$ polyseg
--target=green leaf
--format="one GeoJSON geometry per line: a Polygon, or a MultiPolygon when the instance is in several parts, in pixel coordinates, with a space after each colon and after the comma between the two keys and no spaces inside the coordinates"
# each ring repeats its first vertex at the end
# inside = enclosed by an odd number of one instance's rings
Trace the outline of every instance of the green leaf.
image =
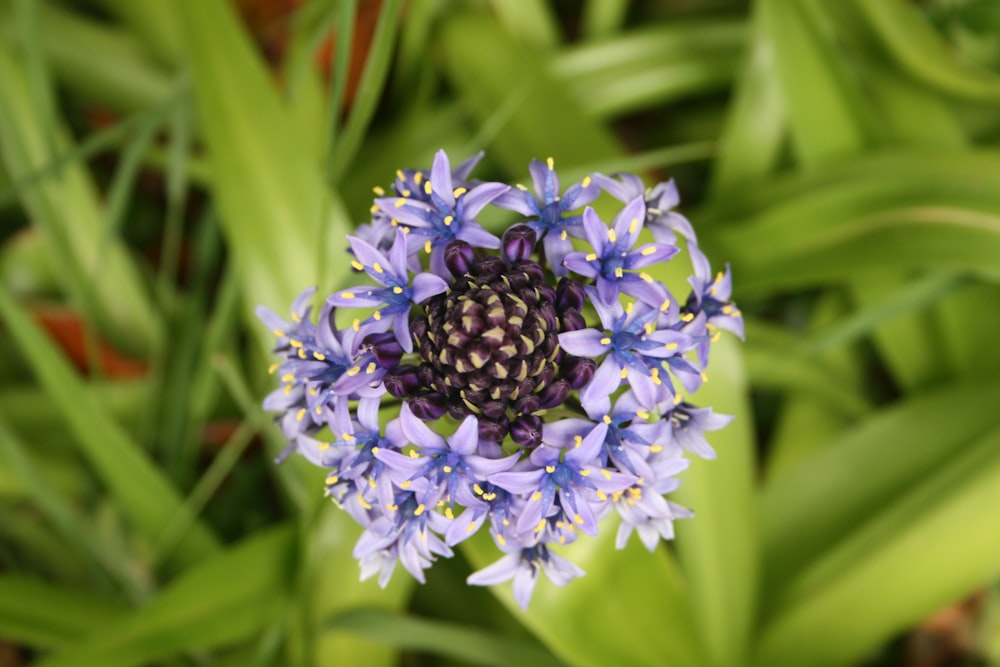
{"type": "Polygon", "coordinates": [[[58,587],[36,579],[14,574],[0,575],[0,633],[6,640],[38,648],[62,648],[75,642],[124,616],[126,608],[119,604],[74,590],[58,587]]]}
{"type": "Polygon", "coordinates": [[[772,588],[777,584],[790,585],[804,568],[860,527],[883,507],[889,507],[907,491],[921,486],[952,459],[967,449],[967,443],[985,434],[996,422],[996,400],[1000,386],[995,380],[985,384],[964,384],[946,388],[907,400],[870,418],[857,427],[840,435],[836,442],[768,484],[762,497],[763,537],[767,578],[772,588]]]}
{"type": "Polygon", "coordinates": [[[622,152],[612,134],[601,124],[582,113],[570,92],[548,73],[548,57],[513,39],[488,17],[470,12],[455,12],[447,17],[441,28],[441,41],[446,57],[447,75],[465,102],[479,120],[491,119],[498,109],[509,110],[505,122],[491,142],[490,153],[511,173],[525,174],[530,160],[554,156],[558,164],[570,166],[618,156],[622,152]],[[535,102],[544,98],[545,104],[535,102]]]}
{"type": "Polygon", "coordinates": [[[880,36],[886,49],[909,74],[946,93],[968,99],[984,102],[997,102],[1000,98],[1000,76],[959,60],[917,8],[899,0],[854,0],[880,36]]]}
{"type": "MultiPolygon", "coordinates": [[[[182,508],[179,495],[135,442],[102,409],[64,357],[53,344],[29,319],[4,288],[0,288],[0,315],[47,393],[52,406],[63,416],[72,428],[77,445],[119,504],[123,512],[131,518],[136,528],[148,538],[156,537],[182,508]]],[[[203,524],[193,521],[189,532],[179,544],[176,552],[179,562],[189,562],[213,553],[217,546],[214,536],[203,524]]]]}
{"type": "Polygon", "coordinates": [[[858,91],[851,86],[842,62],[829,36],[821,29],[816,12],[810,12],[807,3],[781,0],[765,0],[761,5],[763,27],[771,41],[774,55],[774,63],[788,113],[791,135],[797,156],[804,165],[813,166],[861,151],[870,144],[863,108],[858,91]]]}
{"type": "Polygon", "coordinates": [[[586,113],[601,117],[620,115],[688,96],[703,94],[724,88],[734,76],[745,39],[745,27],[742,21],[724,20],[694,20],[635,30],[599,43],[586,43],[554,54],[551,64],[551,71],[577,99],[577,106],[586,113]]]}
{"type": "MultiPolygon", "coordinates": [[[[929,473],[915,478],[906,490],[888,502],[873,507],[875,515],[811,564],[810,570],[783,599],[762,638],[755,664],[771,667],[829,667],[854,663],[891,637],[945,605],[957,601],[995,577],[1000,540],[996,527],[1000,517],[1000,433],[993,420],[990,431],[967,443],[929,473]]],[[[825,499],[833,505],[854,494],[856,487],[877,464],[857,458],[851,483],[825,499]]],[[[906,429],[894,434],[894,438],[913,446],[906,429]]]]}
{"type": "MultiPolygon", "coordinates": [[[[110,240],[102,250],[103,216],[94,187],[84,166],[71,163],[58,175],[25,189],[20,195],[33,220],[43,231],[49,243],[64,288],[84,310],[124,349],[135,352],[149,352],[157,347],[161,336],[160,319],[144,289],[139,273],[124,247],[116,240],[110,240]]],[[[41,170],[67,152],[70,143],[62,127],[45,125],[41,122],[45,115],[35,104],[23,69],[6,49],[0,49],[0,79],[5,93],[0,99],[0,146],[8,173],[15,182],[41,170]]]]}
{"type": "Polygon", "coordinates": [[[142,609],[102,625],[83,641],[35,664],[39,667],[68,667],[82,665],[101,665],[105,667],[125,667],[163,660],[189,651],[222,646],[254,636],[275,623],[287,591],[293,552],[293,531],[287,526],[262,533],[189,569],[142,609]]]}
{"type": "Polygon", "coordinates": [[[415,617],[409,617],[374,610],[356,609],[339,614],[329,620],[330,626],[364,636],[375,642],[410,651],[446,656],[472,665],[492,665],[503,664],[523,666],[556,667],[562,664],[553,656],[542,648],[523,640],[499,636],[477,628],[415,617]]]}
{"type": "Polygon", "coordinates": [[[293,122],[293,117],[276,92],[271,77],[229,6],[219,0],[184,0],[176,4],[183,17],[186,51],[194,80],[197,109],[203,138],[207,146],[212,192],[217,199],[228,244],[241,277],[248,318],[263,350],[271,348],[272,335],[251,316],[252,307],[260,302],[278,312],[285,312],[295,295],[311,284],[332,288],[349,269],[346,262],[328,262],[326,258],[339,256],[348,221],[338,208],[332,207],[330,194],[323,185],[315,154],[293,122]]]}

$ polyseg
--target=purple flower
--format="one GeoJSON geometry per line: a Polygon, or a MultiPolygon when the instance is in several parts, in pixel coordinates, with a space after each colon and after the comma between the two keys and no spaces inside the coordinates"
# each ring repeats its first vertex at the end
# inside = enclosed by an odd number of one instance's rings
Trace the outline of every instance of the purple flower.
{"type": "Polygon", "coordinates": [[[557,586],[564,586],[572,580],[585,574],[580,568],[550,551],[543,543],[530,546],[513,545],[507,548],[507,554],[497,562],[469,576],[466,582],[472,585],[494,585],[513,580],[513,591],[515,600],[522,609],[526,609],[530,601],[540,570],[557,586]]]}
{"type": "Polygon", "coordinates": [[[592,379],[579,393],[585,409],[604,404],[609,396],[616,391],[622,380],[627,380],[641,405],[652,408],[674,394],[668,373],[661,373],[662,361],[677,358],[695,345],[692,339],[683,333],[670,329],[656,329],[661,311],[642,303],[632,301],[624,309],[618,301],[606,306],[598,299],[593,302],[604,329],[589,328],[560,334],[560,344],[564,350],[577,356],[596,358],[604,356],[592,379]]]}
{"type": "Polygon", "coordinates": [[[562,191],[552,161],[530,163],[534,191],[467,180],[478,155],[452,170],[447,156],[439,151],[430,170],[399,170],[390,196],[378,188],[370,222],[348,239],[358,282],[329,295],[314,322],[311,289],[293,302],[290,322],[261,307],[257,313],[276,336],[278,387],[265,399],[290,443],[285,454],[296,452],[325,471],[325,493],[364,529],[354,548],[363,579],[374,577],[385,587],[399,563],[419,582],[438,557],[451,557],[451,548],[486,526],[503,558],[469,577],[470,584],[490,585],[513,579],[515,600],[526,607],[541,570],[559,586],[584,573],[549,549],[599,532],[602,518],[613,512],[619,516],[618,548],[636,532],[647,549],[673,536],[673,521],[691,514],[664,497],[675,489],[688,452],[709,458],[715,455],[704,434],[727,424],[729,418],[681,400],[673,385],[678,381],[690,395],[700,387],[710,348],[722,328],[742,336],[742,320],[732,301],[729,270],[713,278],[688,222],[673,211],[678,195],[671,181],[646,192],[637,176],[593,176],[562,191]],[[693,260],[692,293],[680,302],[646,269],[675,256],[682,235],[693,260]],[[499,238],[485,231],[476,218],[489,207],[520,214],[499,238]],[[625,202],[608,227],[589,206],[602,190],[625,202]],[[638,244],[643,225],[650,225],[656,243],[638,244]]]}
{"type": "Polygon", "coordinates": [[[375,203],[387,215],[410,228],[411,232],[423,241],[423,249],[430,254],[430,267],[432,272],[439,276],[448,275],[444,259],[446,246],[452,241],[461,240],[473,247],[486,248],[499,248],[499,239],[486,231],[475,219],[485,206],[509,189],[507,185],[496,183],[483,183],[469,189],[454,186],[449,160],[443,151],[439,151],[436,155],[429,179],[423,181],[424,199],[401,197],[376,199],[375,203]]]}
{"type": "Polygon", "coordinates": [[[377,308],[364,322],[356,321],[355,326],[359,340],[371,333],[381,333],[392,329],[398,342],[404,351],[411,352],[414,346],[409,328],[409,318],[412,305],[421,303],[430,297],[447,290],[447,283],[439,276],[429,273],[419,273],[410,280],[407,267],[407,235],[398,229],[388,257],[365,241],[355,237],[348,237],[356,258],[352,263],[357,270],[363,270],[382,287],[360,287],[341,291],[330,296],[327,302],[334,306],[350,307],[377,308]]]}
{"type": "Polygon", "coordinates": [[[583,216],[583,226],[586,239],[593,248],[592,252],[576,251],[565,256],[564,265],[579,275],[595,279],[599,301],[610,305],[621,291],[655,307],[660,307],[669,296],[665,287],[645,272],[635,273],[631,272],[671,259],[679,251],[676,247],[658,243],[646,244],[638,248],[634,246],[642,229],[645,212],[644,202],[637,197],[619,213],[610,228],[599,218],[592,208],[585,209],[583,216]]]}
{"type": "Polygon", "coordinates": [[[563,265],[563,260],[573,248],[569,236],[580,237],[581,216],[568,214],[592,202],[600,195],[600,189],[590,177],[584,178],[582,182],[572,185],[561,196],[558,176],[554,168],[554,161],[550,157],[545,163],[533,159],[529,168],[537,198],[521,185],[503,194],[492,202],[495,206],[516,211],[529,218],[525,224],[536,232],[543,245],[546,258],[556,276],[566,275],[567,270],[563,265]]]}

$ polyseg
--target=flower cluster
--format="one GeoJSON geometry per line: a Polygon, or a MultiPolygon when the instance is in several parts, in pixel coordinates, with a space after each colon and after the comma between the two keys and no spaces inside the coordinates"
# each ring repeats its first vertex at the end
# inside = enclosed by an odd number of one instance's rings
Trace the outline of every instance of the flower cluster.
{"type": "Polygon", "coordinates": [[[723,427],[730,419],[685,401],[704,382],[711,344],[724,328],[742,337],[742,319],[732,301],[729,270],[713,276],[688,220],[673,210],[680,201],[672,181],[647,190],[637,176],[592,174],[562,192],[552,159],[529,165],[534,188],[468,180],[479,155],[453,170],[445,153],[439,151],[430,171],[399,171],[390,195],[376,187],[371,221],[348,238],[358,285],[329,295],[314,321],[310,313],[311,289],[293,303],[290,322],[261,307],[257,314],[276,334],[280,387],[265,399],[263,408],[274,411],[292,450],[327,470],[326,492],[365,529],[354,550],[364,579],[377,574],[384,586],[399,562],[420,582],[433,561],[486,526],[503,557],[469,577],[469,584],[490,585],[512,579],[516,601],[526,607],[540,570],[559,586],[584,573],[551,548],[598,532],[601,518],[614,512],[620,518],[616,545],[621,549],[634,531],[649,550],[673,536],[672,522],[691,513],[663,498],[679,484],[674,476],[687,466],[684,450],[708,459],[715,456],[703,433],[723,427]],[[648,271],[677,255],[681,238],[694,270],[687,299],[680,301],[648,271]],[[498,238],[477,219],[488,206],[518,219],[498,238]],[[623,203],[609,225],[589,206],[605,193],[623,203]]]}

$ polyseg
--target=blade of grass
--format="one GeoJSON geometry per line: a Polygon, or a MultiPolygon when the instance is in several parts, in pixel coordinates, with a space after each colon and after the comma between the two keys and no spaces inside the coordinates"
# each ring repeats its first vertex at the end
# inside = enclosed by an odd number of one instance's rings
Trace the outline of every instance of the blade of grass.
{"type": "MultiPolygon", "coordinates": [[[[176,491],[146,456],[142,449],[101,408],[62,355],[45,335],[39,331],[5,288],[0,288],[0,315],[47,393],[50,402],[66,419],[74,433],[76,444],[138,530],[147,538],[154,538],[181,508],[180,499],[176,491]]],[[[177,562],[190,563],[217,550],[216,540],[207,527],[195,521],[191,530],[177,550],[177,562]]]]}
{"type": "Polygon", "coordinates": [[[597,39],[607,37],[618,33],[623,26],[628,12],[629,0],[589,0],[584,4],[583,15],[583,34],[588,39],[597,39]]]}
{"type": "MultiPolygon", "coordinates": [[[[345,172],[355,160],[364,137],[373,118],[377,103],[383,91],[391,63],[391,56],[396,41],[401,10],[401,0],[383,0],[378,20],[351,109],[343,130],[329,155],[328,174],[332,183],[339,183],[345,172]]],[[[331,109],[331,113],[336,113],[336,109],[331,109]]]]}
{"type": "Polygon", "coordinates": [[[111,543],[99,538],[90,521],[71,505],[55,490],[51,488],[27,454],[28,446],[0,419],[0,456],[29,492],[32,501],[60,535],[75,551],[77,556],[97,566],[133,600],[141,600],[147,592],[147,587],[132,566],[126,554],[122,553],[111,543]]]}
{"type": "MultiPolygon", "coordinates": [[[[64,288],[121,348],[135,352],[147,352],[156,348],[160,340],[159,317],[143,287],[137,268],[121,244],[111,243],[104,254],[105,260],[98,266],[95,261],[99,251],[102,214],[88,173],[82,165],[74,164],[66,167],[59,175],[20,193],[33,222],[43,229],[51,244],[64,288]]],[[[39,112],[31,102],[23,72],[5,50],[0,50],[0,77],[6,93],[0,98],[0,142],[4,160],[12,179],[16,181],[41,170],[65,153],[69,142],[63,138],[61,129],[42,127],[39,112]],[[56,145],[52,144],[50,131],[55,131],[56,145]]]]}
{"type": "Polygon", "coordinates": [[[524,42],[539,48],[548,50],[556,47],[560,40],[558,26],[550,8],[543,0],[490,0],[490,5],[508,32],[524,42]]]}

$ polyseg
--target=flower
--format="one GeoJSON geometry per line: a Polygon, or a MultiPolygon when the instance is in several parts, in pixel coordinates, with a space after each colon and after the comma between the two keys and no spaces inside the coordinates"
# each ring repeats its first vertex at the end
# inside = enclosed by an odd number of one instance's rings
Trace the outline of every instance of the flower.
{"type": "Polygon", "coordinates": [[[258,316],[275,333],[279,386],[264,399],[264,408],[275,412],[288,445],[283,457],[295,452],[326,471],[325,492],[364,529],[354,549],[363,580],[374,576],[385,587],[399,564],[420,582],[437,558],[452,557],[452,547],[486,529],[503,556],[467,579],[471,585],[492,585],[512,579],[516,603],[526,608],[541,572],[560,587],[584,572],[555,551],[581,536],[600,534],[602,517],[614,512],[620,520],[615,546],[622,549],[634,532],[648,549],[673,536],[673,521],[692,514],[664,497],[677,487],[689,453],[707,458],[716,456],[704,435],[725,425],[730,418],[689,402],[703,380],[711,346],[723,329],[742,337],[742,320],[733,301],[730,269],[714,276],[687,220],[671,210],[679,201],[672,181],[646,190],[636,175],[590,175],[561,192],[553,160],[531,162],[532,189],[469,180],[479,154],[454,169],[442,150],[429,170],[399,170],[390,195],[376,187],[371,222],[347,238],[358,282],[328,295],[313,322],[312,288],[293,302],[290,322],[260,306],[258,316]],[[688,297],[680,302],[655,275],[654,267],[681,253],[680,238],[693,266],[688,297]],[[490,207],[522,215],[498,236],[485,229],[478,217],[490,207]],[[625,204],[607,225],[591,207],[603,190],[625,204]],[[643,242],[646,226],[655,240],[643,242]]]}

